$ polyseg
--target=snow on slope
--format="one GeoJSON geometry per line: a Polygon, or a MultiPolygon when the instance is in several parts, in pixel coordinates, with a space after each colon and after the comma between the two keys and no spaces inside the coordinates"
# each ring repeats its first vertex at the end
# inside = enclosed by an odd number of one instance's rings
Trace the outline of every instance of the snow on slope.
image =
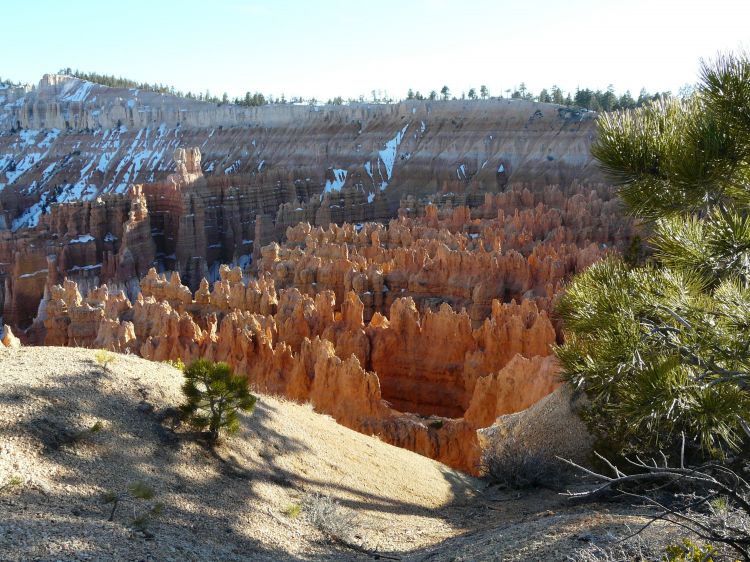
{"type": "MultiPolygon", "coordinates": [[[[59,174],[66,175],[60,170],[64,166],[65,154],[58,155],[56,160],[46,165],[38,181],[31,181],[23,192],[30,195],[37,191],[43,193],[42,199],[13,221],[13,230],[36,226],[42,212],[51,203],[94,199],[98,194],[111,192],[124,193],[143,169],[149,171],[148,179],[153,182],[156,171],[166,172],[172,164],[172,153],[179,145],[179,140],[163,122],[157,127],[147,127],[139,130],[132,141],[127,142],[122,139],[128,131],[124,126],[91,133],[93,140],[85,149],[76,151],[83,164],[76,177],[66,177],[65,183],[59,184],[59,174]],[[52,187],[57,187],[53,196],[48,190],[52,187]]],[[[16,142],[9,145],[9,151],[0,154],[0,172],[4,171],[6,182],[0,184],[0,192],[8,185],[23,183],[24,175],[49,156],[54,158],[51,153],[60,134],[60,130],[54,129],[49,131],[25,130],[18,133],[16,142]]]]}

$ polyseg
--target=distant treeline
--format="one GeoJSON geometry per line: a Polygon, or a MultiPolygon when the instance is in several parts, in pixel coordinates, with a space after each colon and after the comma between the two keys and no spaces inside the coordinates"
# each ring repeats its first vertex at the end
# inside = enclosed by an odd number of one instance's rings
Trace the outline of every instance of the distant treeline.
{"type": "Polygon", "coordinates": [[[0,77],[0,85],[13,86],[20,86],[23,84],[20,82],[15,82],[7,78],[0,77]]]}
{"type": "MultiPolygon", "coordinates": [[[[646,102],[672,96],[672,92],[657,92],[652,94],[643,89],[635,99],[629,91],[617,96],[612,86],[603,91],[577,88],[575,92],[566,92],[554,84],[550,89],[544,88],[536,96],[522,81],[519,86],[505,90],[498,96],[492,96],[487,86],[483,85],[478,89],[472,88],[456,97],[447,85],[443,86],[440,91],[433,90],[425,95],[410,88],[404,100],[438,100],[519,99],[579,107],[594,111],[609,111],[639,107],[646,102]]],[[[230,99],[226,92],[220,98],[212,94],[208,89],[203,93],[184,92],[163,84],[149,84],[111,75],[107,75],[64,68],[59,73],[111,87],[128,88],[135,88],[146,91],[172,95],[188,99],[215,103],[219,105],[228,104],[247,107],[263,106],[267,104],[306,103],[314,105],[320,101],[315,98],[292,97],[288,101],[283,93],[277,98],[257,92],[248,92],[242,97],[230,99]]],[[[357,98],[344,99],[341,95],[327,100],[327,104],[338,105],[367,102],[380,103],[393,103],[401,100],[389,97],[387,93],[373,90],[368,98],[362,95],[357,98]]],[[[692,93],[692,87],[684,86],[677,95],[684,97],[692,93]]]]}
{"type": "MultiPolygon", "coordinates": [[[[672,96],[671,92],[659,92],[652,94],[641,88],[638,98],[634,98],[629,90],[618,96],[611,85],[606,91],[577,88],[574,93],[564,91],[555,85],[549,89],[543,88],[537,96],[522,83],[518,87],[504,91],[505,96],[491,96],[488,87],[483,84],[479,89],[471,88],[466,92],[462,92],[460,98],[452,95],[448,86],[443,86],[439,93],[433,90],[426,96],[417,91],[408,89],[406,100],[448,100],[467,99],[471,100],[484,99],[519,99],[579,107],[594,111],[609,111],[639,107],[648,101],[654,101],[661,98],[672,96]]],[[[692,88],[687,86],[680,89],[679,96],[686,96],[692,94],[692,88]]],[[[373,90],[373,101],[394,101],[392,100],[380,100],[373,90]]]]}

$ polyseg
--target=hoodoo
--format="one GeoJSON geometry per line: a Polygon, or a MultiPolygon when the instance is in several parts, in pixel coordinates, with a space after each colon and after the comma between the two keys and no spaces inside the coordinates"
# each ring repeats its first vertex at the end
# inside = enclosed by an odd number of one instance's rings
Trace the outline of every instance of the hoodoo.
{"type": "Polygon", "coordinates": [[[393,105],[218,107],[149,92],[104,87],[68,77],[46,76],[36,89],[7,91],[0,150],[15,169],[5,168],[0,200],[4,227],[0,234],[3,320],[27,343],[92,347],[134,353],[155,361],[208,359],[226,361],[260,390],[307,402],[347,426],[469,472],[477,472],[480,453],[476,430],[491,426],[498,416],[526,409],[560,385],[550,347],[562,338],[550,315],[553,302],[569,277],[630,241],[632,227],[590,163],[591,115],[563,107],[517,100],[451,102],[409,101],[393,105]]]}

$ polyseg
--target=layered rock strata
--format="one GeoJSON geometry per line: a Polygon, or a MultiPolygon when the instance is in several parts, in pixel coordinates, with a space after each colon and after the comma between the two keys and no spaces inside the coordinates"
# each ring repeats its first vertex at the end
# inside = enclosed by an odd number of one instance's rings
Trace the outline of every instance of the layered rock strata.
{"type": "Polygon", "coordinates": [[[155,247],[145,197],[140,186],[133,186],[126,195],[115,194],[102,196],[96,200],[65,204],[53,204],[35,229],[25,229],[17,233],[0,230],[0,280],[4,284],[0,295],[0,304],[5,324],[26,328],[34,317],[44,312],[38,308],[44,292],[64,279],[76,280],[85,291],[105,281],[123,286],[145,274],[155,263],[155,247]]]}
{"type": "Polygon", "coordinates": [[[127,193],[104,195],[94,200],[52,204],[39,211],[37,227],[0,231],[0,300],[6,323],[25,329],[32,320],[44,291],[60,280],[71,277],[84,286],[115,283],[131,285],[154,263],[162,270],[176,270],[191,290],[196,290],[202,278],[216,280],[221,262],[273,272],[279,287],[294,285],[304,292],[333,288],[340,304],[345,290],[354,289],[365,304],[365,318],[387,311],[395,297],[411,295],[420,305],[443,301],[468,308],[475,324],[488,314],[493,297],[507,301],[533,290],[538,297],[554,295],[556,285],[570,270],[596,258],[597,250],[593,247],[571,262],[570,255],[583,240],[598,245],[619,243],[629,235],[629,225],[622,218],[609,187],[574,183],[567,187],[509,184],[503,193],[468,196],[452,194],[423,199],[404,197],[396,214],[403,220],[419,218],[419,224],[393,222],[389,227],[363,224],[371,220],[386,221],[391,214],[382,191],[369,202],[362,191],[344,187],[341,200],[328,193],[321,199],[308,190],[265,189],[248,176],[206,176],[201,167],[202,155],[197,148],[174,150],[175,170],[165,181],[132,186],[127,193]],[[284,251],[262,250],[269,242],[287,237],[290,245],[284,251]],[[465,248],[472,251],[468,263],[456,261],[465,248]],[[341,221],[355,221],[345,231],[334,226],[341,221]],[[342,256],[335,265],[322,263],[331,256],[342,256]],[[415,247],[405,248],[417,238],[415,247]]]}
{"type": "MultiPolygon", "coordinates": [[[[426,205],[410,219],[406,209],[387,225],[370,223],[323,228],[302,224],[288,229],[286,243],[263,246],[256,272],[223,266],[214,284],[204,278],[194,291],[184,284],[178,271],[165,276],[152,269],[141,281],[138,297],[130,299],[123,292],[100,287],[83,296],[72,280],[51,288],[42,303],[45,319],[36,325],[48,345],[83,345],[136,353],[155,361],[180,359],[187,363],[199,357],[225,361],[249,378],[257,389],[308,402],[348,426],[470,472],[476,471],[480,453],[476,430],[490,426],[499,415],[523,410],[558,387],[557,368],[549,348],[559,339],[549,313],[556,294],[568,277],[628,241],[632,227],[618,216],[616,202],[604,198],[607,192],[580,187],[577,194],[566,198],[554,187],[536,194],[521,188],[490,196],[477,208],[426,205]]],[[[185,155],[186,173],[192,173],[196,155],[185,155]]]]}
{"type": "MultiPolygon", "coordinates": [[[[0,227],[17,229],[37,225],[40,213],[52,203],[95,199],[106,192],[124,193],[130,184],[162,182],[177,168],[170,158],[175,149],[199,146],[203,155],[201,167],[207,177],[230,178],[233,185],[251,185],[273,199],[277,191],[285,193],[284,221],[323,223],[328,213],[332,222],[378,219],[386,210],[391,217],[402,198],[436,193],[479,194],[502,191],[511,182],[528,182],[538,186],[597,180],[598,174],[589,154],[594,115],[559,106],[515,100],[409,101],[396,104],[356,104],[340,106],[277,104],[254,108],[220,105],[131,89],[111,88],[64,76],[46,75],[34,89],[0,87],[0,227]],[[300,216],[297,209],[311,198],[329,198],[331,202],[300,216]]],[[[265,211],[275,217],[279,205],[265,211]]]]}

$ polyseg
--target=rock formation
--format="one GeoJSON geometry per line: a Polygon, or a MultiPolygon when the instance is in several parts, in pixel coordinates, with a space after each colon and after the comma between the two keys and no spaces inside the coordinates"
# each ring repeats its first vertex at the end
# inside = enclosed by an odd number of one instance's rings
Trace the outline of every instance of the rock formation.
{"type": "MultiPolygon", "coordinates": [[[[554,300],[570,276],[630,242],[634,227],[623,215],[610,187],[598,183],[588,153],[593,117],[552,105],[518,101],[405,102],[391,105],[224,107],[143,92],[101,87],[67,77],[47,76],[36,89],[0,89],[0,174],[0,311],[25,343],[94,347],[139,354],[154,361],[207,359],[227,361],[259,390],[307,402],[347,426],[474,473],[481,452],[477,431],[494,425],[496,418],[529,408],[560,385],[550,347],[562,338],[551,318],[554,300]]],[[[2,345],[18,342],[7,328],[2,345]]]]}
{"type": "Polygon", "coordinates": [[[0,346],[11,348],[15,348],[20,347],[20,340],[14,336],[10,328],[10,327],[5,326],[1,332],[0,342],[0,346]]]}
{"type": "MultiPolygon", "coordinates": [[[[194,291],[184,284],[179,270],[163,275],[152,269],[140,281],[137,298],[102,286],[83,297],[72,280],[50,288],[39,309],[45,310],[44,329],[46,344],[91,346],[133,352],[157,361],[180,359],[187,363],[200,357],[228,362],[259,390],[309,402],[343,424],[468,471],[476,471],[480,452],[477,430],[491,426],[497,417],[526,409],[560,385],[550,346],[561,339],[549,316],[554,297],[568,277],[629,240],[631,225],[618,217],[616,202],[602,199],[607,192],[583,188],[567,199],[554,187],[536,194],[521,187],[487,198],[479,208],[427,205],[388,223],[314,227],[305,223],[288,228],[285,243],[263,246],[254,270],[222,266],[213,285],[204,278],[194,291]]],[[[178,205],[205,179],[187,167],[183,174],[166,182],[176,187],[186,173],[197,175],[181,188],[178,205]]],[[[164,205],[171,205],[162,185],[143,188],[157,207],[155,193],[164,193],[164,205]]],[[[209,240],[196,245],[195,238],[185,243],[200,251],[209,240]]],[[[182,223],[170,237],[183,237],[182,223]]],[[[190,163],[190,156],[180,153],[177,161],[190,163]]]]}
{"type": "Polygon", "coordinates": [[[156,248],[152,235],[150,219],[145,197],[139,186],[134,186],[125,194],[106,195],[91,201],[51,205],[49,214],[44,215],[36,228],[18,232],[0,231],[0,279],[3,283],[3,289],[0,293],[4,322],[9,325],[26,328],[39,313],[38,306],[46,290],[65,279],[75,280],[86,291],[104,282],[113,283],[123,287],[142,276],[154,265],[156,248]]]}
{"type": "Polygon", "coordinates": [[[355,104],[340,106],[268,105],[256,108],[221,105],[125,88],[110,88],[66,76],[46,75],[35,88],[0,88],[0,229],[36,226],[40,212],[54,202],[92,200],[105,193],[124,193],[132,183],[163,182],[176,167],[170,159],[175,149],[199,145],[203,157],[199,163],[207,177],[232,177],[232,186],[254,186],[263,194],[287,204],[281,211],[277,203],[263,211],[289,225],[302,221],[328,226],[327,222],[356,222],[392,217],[402,197],[444,193],[465,194],[480,198],[485,192],[500,192],[511,182],[531,182],[538,186],[599,179],[588,150],[592,137],[594,112],[579,112],[560,106],[516,100],[407,101],[396,104],[355,104]]]}
{"type": "Polygon", "coordinates": [[[474,197],[449,195],[422,200],[408,197],[401,201],[397,219],[386,226],[362,222],[340,227],[335,223],[358,208],[360,215],[370,219],[379,206],[377,196],[365,211],[357,196],[342,207],[345,214],[321,213],[322,206],[337,207],[328,196],[302,203],[298,214],[287,216],[289,192],[278,188],[270,194],[261,187],[241,183],[243,178],[207,176],[202,172],[199,149],[175,149],[176,170],[165,181],[133,185],[126,193],[104,195],[94,200],[50,204],[48,213],[39,212],[37,227],[0,231],[0,299],[7,324],[27,329],[45,290],[66,277],[78,281],[83,291],[103,283],[125,288],[132,299],[135,295],[135,283],[155,262],[163,269],[176,271],[193,292],[204,277],[215,282],[221,262],[272,273],[278,287],[295,286],[308,294],[331,288],[341,304],[347,291],[354,290],[364,304],[366,321],[376,312],[386,313],[396,297],[412,296],[421,308],[447,302],[456,308],[466,307],[475,326],[488,316],[492,299],[517,300],[531,292],[548,302],[565,276],[598,258],[603,248],[628,240],[631,226],[623,218],[609,188],[575,183],[564,189],[554,186],[536,188],[521,184],[508,184],[505,192],[474,197]],[[277,250],[267,242],[286,237],[290,243],[277,250]],[[306,223],[287,223],[314,214],[315,228],[306,223]]]}

